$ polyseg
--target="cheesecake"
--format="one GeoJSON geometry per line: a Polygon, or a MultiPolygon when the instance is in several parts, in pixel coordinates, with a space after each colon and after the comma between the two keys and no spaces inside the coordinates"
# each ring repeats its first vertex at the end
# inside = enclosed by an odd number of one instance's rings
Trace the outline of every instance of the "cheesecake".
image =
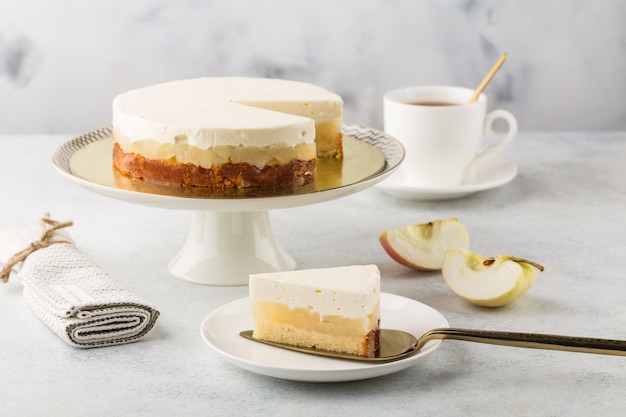
{"type": "Polygon", "coordinates": [[[366,357],[375,356],[379,343],[380,309],[380,272],[376,265],[355,265],[340,267],[257,274],[249,275],[249,290],[253,322],[253,337],[262,340],[304,347],[313,347],[324,350],[366,357]]]}
{"type": "Polygon", "coordinates": [[[341,158],[343,152],[341,131],[343,103],[339,96],[313,84],[277,79],[234,77],[206,77],[168,82],[128,91],[115,97],[112,107],[113,143],[113,167],[118,174],[169,185],[226,188],[241,188],[259,186],[301,185],[314,180],[318,158],[341,158]]]}

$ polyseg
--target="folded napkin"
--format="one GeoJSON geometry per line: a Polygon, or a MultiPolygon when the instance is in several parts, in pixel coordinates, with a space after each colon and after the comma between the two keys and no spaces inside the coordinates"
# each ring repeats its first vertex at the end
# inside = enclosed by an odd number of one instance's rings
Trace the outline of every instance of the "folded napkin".
{"type": "Polygon", "coordinates": [[[7,282],[12,269],[17,271],[21,281],[25,298],[38,317],[64,341],[76,347],[89,348],[122,344],[135,341],[147,334],[154,325],[160,313],[152,306],[121,287],[115,279],[79,252],[74,245],[67,231],[62,229],[73,224],[51,220],[47,214],[41,221],[41,225],[14,226],[0,230],[0,264],[4,265],[0,272],[0,281],[7,282]]]}

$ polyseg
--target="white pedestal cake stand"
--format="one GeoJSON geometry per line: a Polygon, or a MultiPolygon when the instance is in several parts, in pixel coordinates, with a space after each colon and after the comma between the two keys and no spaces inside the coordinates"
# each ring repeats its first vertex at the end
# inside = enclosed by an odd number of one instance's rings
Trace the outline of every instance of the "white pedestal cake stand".
{"type": "Polygon", "coordinates": [[[116,175],[111,166],[111,128],[105,128],[93,131],[72,139],[54,152],[53,162],[58,170],[73,181],[93,192],[123,201],[155,207],[193,211],[191,226],[187,239],[178,255],[169,264],[169,271],[176,277],[196,283],[210,285],[247,285],[249,274],[254,273],[294,270],[296,262],[281,246],[272,232],[268,211],[323,202],[356,193],[385,179],[399,166],[404,156],[402,145],[395,139],[377,130],[356,125],[344,125],[344,158],[342,162],[332,161],[331,165],[320,163],[316,184],[280,193],[263,194],[264,191],[214,191],[163,186],[132,180],[116,175]]]}

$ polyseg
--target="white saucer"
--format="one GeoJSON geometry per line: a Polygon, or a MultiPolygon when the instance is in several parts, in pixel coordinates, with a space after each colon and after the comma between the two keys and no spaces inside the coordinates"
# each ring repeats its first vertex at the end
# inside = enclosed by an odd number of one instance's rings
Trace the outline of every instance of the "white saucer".
{"type": "Polygon", "coordinates": [[[460,198],[477,192],[495,188],[503,185],[511,181],[516,177],[518,170],[517,166],[512,160],[500,155],[495,155],[491,156],[486,156],[483,160],[478,162],[476,169],[476,176],[474,181],[454,187],[440,189],[417,187],[405,184],[403,180],[402,172],[398,172],[392,175],[376,186],[384,192],[397,198],[415,200],[444,200],[460,198]]]}
{"type": "MultiPolygon", "coordinates": [[[[288,380],[312,382],[334,382],[360,380],[381,376],[400,371],[413,365],[422,357],[434,351],[443,342],[439,340],[429,341],[420,352],[408,358],[388,363],[370,363],[322,357],[281,349],[245,339],[238,335],[240,331],[252,328],[251,304],[249,298],[243,298],[229,303],[215,310],[204,319],[201,326],[201,335],[207,344],[228,361],[243,369],[259,374],[288,380]]],[[[381,293],[381,327],[408,331],[417,337],[434,328],[450,326],[447,321],[437,310],[411,299],[387,293],[381,293]]]]}

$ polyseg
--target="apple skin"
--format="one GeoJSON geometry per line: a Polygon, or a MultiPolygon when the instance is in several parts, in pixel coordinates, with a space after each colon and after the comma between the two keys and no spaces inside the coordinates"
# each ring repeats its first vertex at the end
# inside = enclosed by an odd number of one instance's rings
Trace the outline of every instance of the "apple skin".
{"type": "Polygon", "coordinates": [[[397,262],[409,268],[425,271],[431,271],[440,270],[446,250],[453,247],[464,248],[469,248],[469,234],[466,228],[457,218],[452,217],[425,223],[388,229],[379,235],[379,242],[388,255],[397,262]]]}
{"type": "Polygon", "coordinates": [[[511,303],[526,293],[535,281],[537,274],[536,269],[543,270],[542,266],[534,262],[506,255],[499,255],[494,258],[483,257],[466,249],[451,248],[446,252],[442,267],[442,274],[446,283],[457,295],[474,304],[489,307],[499,307],[511,303]]]}

